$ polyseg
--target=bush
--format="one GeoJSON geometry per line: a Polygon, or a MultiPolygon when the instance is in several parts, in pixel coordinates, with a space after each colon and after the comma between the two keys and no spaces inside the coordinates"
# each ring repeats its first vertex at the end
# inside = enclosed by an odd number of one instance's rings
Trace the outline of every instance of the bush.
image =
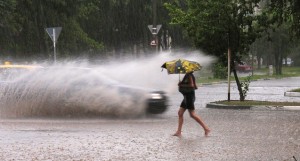
{"type": "Polygon", "coordinates": [[[246,98],[247,94],[247,93],[249,90],[249,86],[251,81],[252,75],[250,75],[246,77],[245,81],[241,82],[242,94],[243,92],[244,100],[246,98]]]}
{"type": "Polygon", "coordinates": [[[213,72],[214,78],[225,79],[226,79],[228,74],[227,69],[228,71],[227,67],[226,67],[220,63],[215,63],[217,64],[214,64],[213,68],[213,72]]]}

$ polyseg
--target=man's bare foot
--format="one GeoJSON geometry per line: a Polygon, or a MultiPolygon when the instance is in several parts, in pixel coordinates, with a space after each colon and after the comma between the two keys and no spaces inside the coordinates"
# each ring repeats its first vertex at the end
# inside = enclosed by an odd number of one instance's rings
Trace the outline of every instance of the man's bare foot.
{"type": "Polygon", "coordinates": [[[173,136],[181,137],[181,132],[175,132],[177,133],[173,134],[173,136]]]}
{"type": "Polygon", "coordinates": [[[207,135],[212,131],[209,129],[205,129],[205,136],[209,136],[207,135]]]}

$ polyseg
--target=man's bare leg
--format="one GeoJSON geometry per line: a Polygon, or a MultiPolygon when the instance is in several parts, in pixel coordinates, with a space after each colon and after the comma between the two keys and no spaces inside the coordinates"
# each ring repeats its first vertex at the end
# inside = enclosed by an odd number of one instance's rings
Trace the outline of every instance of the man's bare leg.
{"type": "Polygon", "coordinates": [[[178,112],[178,128],[175,134],[173,134],[173,136],[177,136],[180,137],[181,135],[182,128],[183,122],[183,116],[186,109],[185,109],[181,107],[180,108],[178,112]]]}
{"type": "Polygon", "coordinates": [[[212,131],[208,128],[207,124],[206,126],[205,124],[200,117],[201,116],[198,116],[195,112],[195,110],[189,110],[190,116],[200,124],[203,128],[205,132],[205,136],[209,136],[207,135],[212,131]]]}

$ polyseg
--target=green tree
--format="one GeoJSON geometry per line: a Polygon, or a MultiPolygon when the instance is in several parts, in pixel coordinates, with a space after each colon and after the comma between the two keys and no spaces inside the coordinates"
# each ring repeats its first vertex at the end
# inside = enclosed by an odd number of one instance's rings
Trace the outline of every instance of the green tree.
{"type": "Polygon", "coordinates": [[[283,24],[287,22],[290,24],[290,30],[293,36],[300,37],[300,1],[296,0],[266,0],[268,12],[272,15],[272,20],[273,22],[278,24],[279,25],[283,24]]]}
{"type": "MultiPolygon", "coordinates": [[[[48,59],[52,60],[53,52],[53,44],[46,32],[44,28],[61,26],[62,30],[57,43],[57,53],[58,59],[66,57],[96,56],[105,56],[112,53],[121,54],[142,53],[146,53],[151,49],[150,42],[152,36],[147,26],[152,24],[153,15],[152,12],[152,0],[100,0],[49,0],[45,1],[39,0],[10,0],[8,1],[0,0],[0,14],[3,18],[0,21],[0,53],[2,57],[6,52],[11,58],[28,59],[48,59]]],[[[181,27],[168,25],[169,18],[166,9],[162,6],[163,2],[167,2],[172,0],[157,0],[158,24],[162,24],[163,26],[158,36],[159,38],[168,30],[174,45],[179,46],[188,44],[181,31],[181,27]]]]}
{"type": "Polygon", "coordinates": [[[271,52],[274,53],[274,59],[275,71],[276,75],[281,75],[282,73],[282,61],[285,56],[289,53],[289,50],[291,46],[290,38],[288,32],[287,34],[287,29],[285,29],[283,25],[276,30],[272,32],[271,33],[270,37],[271,45],[272,49],[271,52]]]}
{"type": "MultiPolygon", "coordinates": [[[[44,28],[61,26],[63,29],[57,43],[60,57],[74,55],[85,51],[96,50],[101,50],[103,47],[102,43],[95,40],[83,30],[77,20],[81,18],[78,11],[89,1],[73,0],[54,0],[50,1],[32,0],[23,0],[21,1],[4,1],[7,5],[13,7],[7,9],[6,13],[4,11],[0,14],[11,13],[5,18],[10,20],[5,22],[7,22],[6,28],[0,28],[2,30],[8,32],[1,32],[1,38],[6,38],[11,41],[1,41],[1,45],[6,47],[0,51],[10,51],[9,56],[17,58],[36,58],[46,59],[53,54],[52,42],[44,28]]],[[[4,2],[0,2],[0,6],[4,2]]]]}
{"type": "Polygon", "coordinates": [[[89,5],[82,8],[81,13],[83,13],[79,22],[85,31],[95,39],[104,43],[106,52],[114,51],[117,53],[128,50],[132,50],[133,46],[137,46],[137,48],[144,48],[148,43],[148,36],[149,32],[147,27],[148,23],[151,19],[151,0],[144,1],[136,0],[121,1],[105,0],[100,1],[94,0],[90,0],[89,5]]]}
{"type": "Polygon", "coordinates": [[[293,30],[293,22],[291,17],[296,16],[291,13],[292,5],[293,3],[285,3],[288,1],[271,1],[265,0],[262,9],[262,13],[268,17],[268,22],[265,27],[266,31],[261,38],[256,41],[253,45],[258,58],[264,55],[267,65],[272,65],[275,67],[276,75],[282,75],[282,60],[287,57],[291,50],[290,50],[295,42],[297,37],[295,37],[296,33],[293,30]]]}
{"type": "MultiPolygon", "coordinates": [[[[217,56],[222,63],[227,64],[227,51],[229,47],[231,51],[231,66],[234,67],[234,62],[240,62],[240,57],[248,53],[250,45],[251,45],[264,29],[261,25],[266,19],[265,15],[257,14],[256,15],[255,10],[258,6],[259,0],[234,0],[230,1],[226,0],[210,0],[206,1],[192,0],[179,0],[172,3],[166,3],[165,5],[169,11],[172,19],[171,23],[179,24],[184,27],[190,37],[193,41],[195,46],[204,50],[208,53],[217,56]]],[[[239,92],[241,102],[245,99],[239,79],[235,68],[232,69],[239,92]]]]}
{"type": "Polygon", "coordinates": [[[14,12],[16,5],[16,1],[14,0],[6,1],[8,0],[0,0],[0,18],[1,16],[0,23],[0,53],[1,51],[0,56],[6,55],[4,54],[10,51],[9,50],[10,46],[12,46],[13,42],[12,33],[16,32],[17,28],[13,25],[14,23],[12,13],[14,12]]]}

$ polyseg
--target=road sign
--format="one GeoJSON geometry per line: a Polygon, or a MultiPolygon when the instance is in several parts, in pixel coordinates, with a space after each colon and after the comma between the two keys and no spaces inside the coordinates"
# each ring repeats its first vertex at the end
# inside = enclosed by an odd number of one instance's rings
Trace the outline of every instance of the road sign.
{"type": "Polygon", "coordinates": [[[53,42],[54,50],[54,63],[56,63],[56,42],[62,29],[62,27],[53,27],[51,28],[46,28],[46,31],[50,37],[53,42]]]}
{"type": "Polygon", "coordinates": [[[155,27],[152,26],[154,25],[148,25],[148,27],[150,31],[153,35],[157,35],[159,31],[160,30],[162,25],[158,25],[155,27]]]}
{"type": "Polygon", "coordinates": [[[56,42],[62,29],[62,27],[54,27],[50,28],[46,28],[46,31],[50,37],[53,42],[56,42]]]}
{"type": "Polygon", "coordinates": [[[156,46],[157,45],[156,40],[152,40],[150,44],[152,46],[156,46]]]}

